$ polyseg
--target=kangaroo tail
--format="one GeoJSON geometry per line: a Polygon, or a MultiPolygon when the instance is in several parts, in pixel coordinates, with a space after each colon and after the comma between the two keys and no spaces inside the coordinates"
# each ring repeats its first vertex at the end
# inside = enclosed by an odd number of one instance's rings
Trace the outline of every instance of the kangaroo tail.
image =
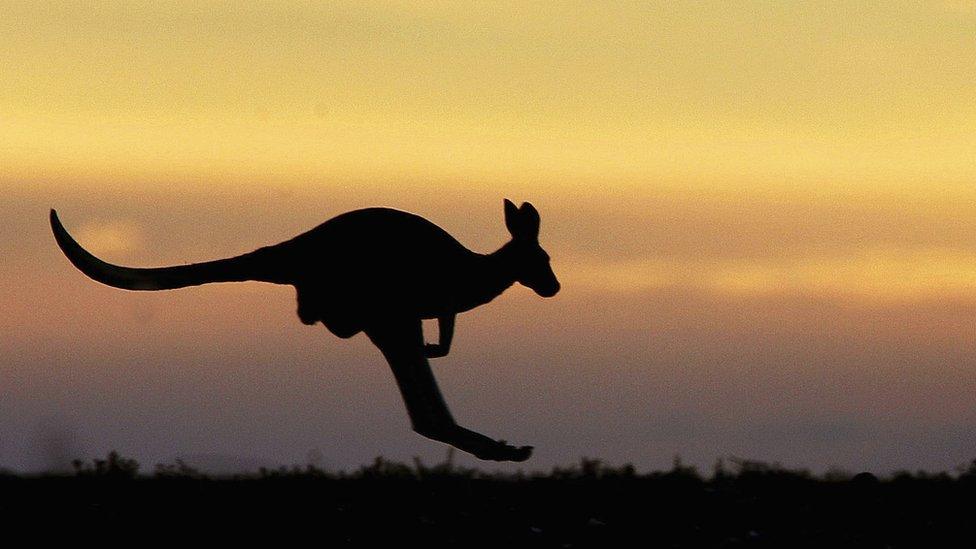
{"type": "Polygon", "coordinates": [[[156,268],[133,268],[114,265],[101,260],[80,246],[61,224],[56,212],[53,208],[50,213],[50,222],[57,243],[72,264],[92,279],[104,284],[122,289],[143,291],[172,289],[215,282],[247,281],[251,280],[285,284],[291,283],[288,277],[275,268],[281,262],[276,260],[274,247],[262,248],[250,253],[235,257],[213,261],[179,266],[156,268]]]}

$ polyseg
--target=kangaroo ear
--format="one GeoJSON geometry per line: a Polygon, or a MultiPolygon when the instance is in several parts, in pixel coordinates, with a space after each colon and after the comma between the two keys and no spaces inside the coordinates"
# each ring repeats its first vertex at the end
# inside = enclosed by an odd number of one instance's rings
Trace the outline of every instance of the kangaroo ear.
{"type": "Polygon", "coordinates": [[[540,225],[540,215],[534,206],[531,203],[523,202],[519,210],[523,235],[524,236],[536,239],[538,238],[540,225]]]}
{"type": "Polygon", "coordinates": [[[518,236],[521,231],[522,223],[521,225],[520,212],[514,203],[507,199],[504,199],[504,211],[505,223],[508,230],[513,237],[518,236]]]}

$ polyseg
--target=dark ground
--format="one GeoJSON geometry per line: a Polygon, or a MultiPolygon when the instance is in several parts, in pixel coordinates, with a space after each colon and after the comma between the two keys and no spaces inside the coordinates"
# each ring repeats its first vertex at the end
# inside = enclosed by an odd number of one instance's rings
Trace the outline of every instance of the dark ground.
{"type": "Polygon", "coordinates": [[[490,475],[445,464],[429,467],[379,461],[354,473],[333,474],[312,468],[269,471],[238,478],[207,478],[179,464],[157,468],[153,474],[138,475],[136,463],[111,454],[110,459],[76,464],[75,474],[32,476],[0,475],[0,523],[8,534],[15,530],[31,533],[38,539],[54,536],[139,546],[147,542],[241,541],[310,546],[375,546],[381,544],[472,547],[913,547],[972,546],[976,525],[976,462],[954,474],[899,473],[880,479],[867,474],[853,476],[837,473],[819,477],[757,462],[733,460],[730,466],[718,468],[705,478],[678,463],[671,471],[638,475],[631,467],[611,468],[586,459],[580,465],[543,474],[490,475]]]}

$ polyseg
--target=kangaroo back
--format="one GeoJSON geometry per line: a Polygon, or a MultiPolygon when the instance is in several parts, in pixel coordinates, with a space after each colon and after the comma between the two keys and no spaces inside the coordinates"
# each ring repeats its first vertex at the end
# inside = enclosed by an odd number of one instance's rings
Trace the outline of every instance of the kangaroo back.
{"type": "Polygon", "coordinates": [[[179,266],[156,268],[133,268],[114,265],[101,260],[80,246],[65,229],[58,218],[56,211],[51,209],[50,220],[56,241],[71,263],[88,276],[101,283],[121,289],[140,291],[165,290],[216,282],[261,281],[282,284],[292,283],[285,273],[277,272],[275,259],[278,254],[273,247],[262,248],[253,252],[235,257],[213,261],[179,266]]]}

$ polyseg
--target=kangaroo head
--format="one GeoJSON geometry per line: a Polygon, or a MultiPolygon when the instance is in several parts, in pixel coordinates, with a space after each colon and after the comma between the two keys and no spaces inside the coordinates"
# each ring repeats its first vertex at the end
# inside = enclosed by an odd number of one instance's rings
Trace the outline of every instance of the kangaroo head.
{"type": "Polygon", "coordinates": [[[512,236],[512,240],[505,246],[509,248],[511,265],[514,270],[517,282],[533,290],[542,297],[552,297],[559,291],[560,285],[550,265],[550,257],[541,247],[538,240],[540,224],[540,214],[531,204],[526,202],[517,208],[510,200],[505,199],[504,204],[505,220],[506,226],[512,236]]]}

